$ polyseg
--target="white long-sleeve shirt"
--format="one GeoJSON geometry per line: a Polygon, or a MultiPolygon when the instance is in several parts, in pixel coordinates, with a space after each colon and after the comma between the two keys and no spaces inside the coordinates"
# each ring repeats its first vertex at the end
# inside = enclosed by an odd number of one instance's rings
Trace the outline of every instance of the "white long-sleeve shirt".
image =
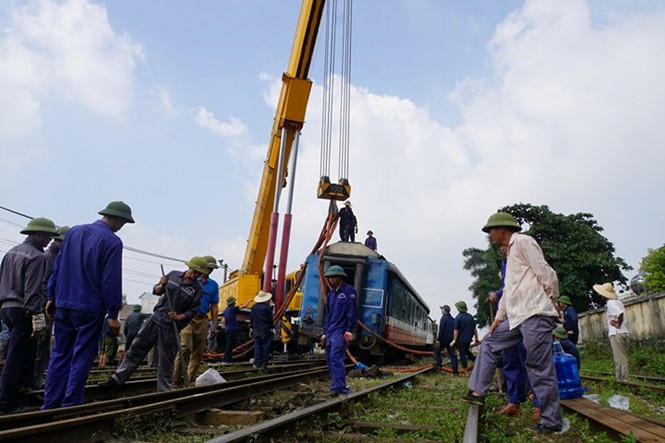
{"type": "Polygon", "coordinates": [[[527,319],[535,315],[558,317],[558,312],[555,306],[559,296],[559,285],[556,273],[546,261],[542,251],[535,239],[527,235],[515,233],[510,237],[503,294],[501,299],[496,317],[500,320],[508,319],[510,329],[514,329],[527,319]]]}

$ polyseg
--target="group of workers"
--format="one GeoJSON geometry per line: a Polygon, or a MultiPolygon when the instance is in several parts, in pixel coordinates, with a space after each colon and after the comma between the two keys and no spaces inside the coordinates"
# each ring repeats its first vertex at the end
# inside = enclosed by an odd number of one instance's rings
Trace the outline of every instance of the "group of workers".
{"type": "MultiPolygon", "coordinates": [[[[126,223],[134,223],[130,206],[121,201],[114,201],[98,212],[102,218],[92,223],[58,228],[52,220],[43,217],[31,219],[21,233],[26,235],[26,241],[8,250],[0,265],[0,317],[8,332],[7,350],[0,380],[0,413],[16,412],[21,388],[39,389],[46,371],[43,410],[84,404],[84,386],[100,345],[106,343],[105,337],[117,337],[120,331],[118,316],[123,304],[121,287],[123,242],[116,234],[126,223]],[[51,330],[55,340],[51,346],[51,330]]],[[[161,391],[179,387],[193,380],[196,376],[208,338],[216,333],[219,286],[209,275],[218,266],[213,256],[196,256],[186,262],[187,271],[172,271],[162,277],[153,288],[153,294],[162,295],[150,316],[140,313],[140,306],[126,321],[125,334],[127,339],[126,354],[116,371],[102,386],[107,388],[122,385],[143,361],[150,350],[156,348],[158,365],[157,389],[161,391]],[[212,328],[209,334],[209,315],[212,320],[212,328]]],[[[255,365],[262,368],[267,364],[272,334],[272,309],[268,303],[271,293],[261,292],[255,297],[252,309],[252,320],[255,342],[255,365]]],[[[224,315],[228,327],[232,327],[231,315],[224,315]]],[[[226,302],[232,306],[235,301],[231,296],[226,302]]]]}

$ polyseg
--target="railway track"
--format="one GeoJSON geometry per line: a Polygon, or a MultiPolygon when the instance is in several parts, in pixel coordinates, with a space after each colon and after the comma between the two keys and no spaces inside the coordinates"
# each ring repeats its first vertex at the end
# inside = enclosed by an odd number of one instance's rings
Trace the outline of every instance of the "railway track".
{"type": "MultiPolygon", "coordinates": [[[[622,385],[628,387],[633,393],[638,394],[644,390],[658,393],[665,396],[665,386],[651,385],[647,385],[638,383],[626,382],[617,382],[622,385]]],[[[602,383],[611,383],[616,381],[610,378],[597,377],[586,375],[580,375],[581,379],[591,381],[602,383]]]]}
{"type": "MultiPolygon", "coordinates": [[[[634,374],[630,374],[629,377],[643,380],[655,382],[665,384],[665,378],[663,377],[650,376],[634,374]]],[[[606,371],[598,371],[582,369],[580,372],[586,374],[595,374],[614,377],[615,375],[614,373],[606,371]]]]}
{"type": "Polygon", "coordinates": [[[163,413],[175,418],[194,414],[208,409],[213,406],[221,407],[248,399],[254,396],[278,389],[286,389],[301,383],[328,377],[329,373],[327,367],[291,371],[287,374],[280,373],[236,380],[221,384],[173,391],[153,393],[96,402],[73,407],[0,416],[0,441],[25,442],[47,442],[51,443],[79,441],[88,441],[95,432],[111,429],[114,421],[130,414],[139,416],[157,413],[163,413]]]}

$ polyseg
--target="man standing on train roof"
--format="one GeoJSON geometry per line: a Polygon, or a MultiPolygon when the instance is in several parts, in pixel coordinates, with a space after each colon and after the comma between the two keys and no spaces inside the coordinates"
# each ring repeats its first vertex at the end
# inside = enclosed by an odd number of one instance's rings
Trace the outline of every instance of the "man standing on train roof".
{"type": "Polygon", "coordinates": [[[75,226],[67,233],[55,262],[48,284],[48,301],[46,307],[46,315],[54,319],[55,344],[47,373],[43,410],[76,405],[84,403],[85,383],[96,355],[104,319],[108,315],[109,332],[116,335],[120,332],[118,313],[122,306],[122,261],[123,243],[116,234],[126,223],[134,223],[130,207],[122,201],[114,201],[98,212],[103,218],[92,223],[75,226]]]}
{"type": "MultiPolygon", "coordinates": [[[[180,333],[182,356],[187,363],[187,375],[189,383],[196,379],[199,368],[207,342],[208,334],[208,314],[210,313],[213,325],[210,335],[216,334],[218,318],[219,288],[217,282],[208,276],[219,267],[216,260],[212,255],[202,257],[207,261],[208,274],[199,276],[198,279],[203,289],[203,293],[200,306],[196,314],[189,323],[180,333]]],[[[181,355],[177,354],[174,366],[174,383],[176,387],[182,387],[184,383],[182,371],[181,355]]]]}
{"type": "Polygon", "coordinates": [[[373,237],[373,233],[370,229],[367,233],[368,237],[365,241],[365,246],[374,251],[378,250],[377,249],[377,241],[375,237],[373,237]]]}
{"type": "Polygon", "coordinates": [[[355,235],[358,229],[357,226],[357,221],[356,217],[353,213],[351,202],[348,200],[344,203],[344,207],[340,209],[339,214],[339,220],[340,232],[341,241],[346,242],[350,241],[355,243],[355,235]]]}
{"type": "Polygon", "coordinates": [[[272,294],[268,292],[260,291],[254,298],[255,304],[252,306],[250,315],[252,332],[254,341],[254,368],[266,368],[268,364],[272,339],[274,335],[273,314],[272,308],[269,302],[272,298],[272,294]]]}
{"type": "Polygon", "coordinates": [[[456,344],[459,349],[461,366],[465,375],[468,366],[467,359],[473,362],[476,358],[470,350],[473,337],[475,345],[479,343],[478,337],[478,333],[475,320],[472,315],[467,312],[468,310],[466,303],[463,301],[458,301],[455,306],[459,314],[455,317],[454,324],[453,338],[449,344],[450,348],[454,348],[456,344]]]}
{"type": "Polygon", "coordinates": [[[566,432],[560,408],[558,386],[552,354],[552,333],[558,313],[556,306],[559,293],[559,286],[556,274],[546,261],[538,244],[531,236],[517,233],[522,229],[511,214],[500,212],[491,215],[482,230],[489,234],[491,241],[498,246],[504,245],[508,247],[504,294],[500,301],[498,311],[487,335],[484,339],[468,384],[470,390],[462,399],[472,404],[483,405],[502,351],[523,341],[526,349],[526,369],[533,390],[540,403],[540,424],[529,427],[531,431],[543,434],[566,432]]]}
{"type": "Polygon", "coordinates": [[[438,334],[436,340],[438,344],[435,348],[434,359],[435,357],[435,365],[438,369],[442,367],[442,359],[440,349],[444,347],[450,360],[453,376],[459,376],[457,355],[450,344],[453,339],[455,326],[455,321],[450,313],[451,309],[448,305],[440,306],[442,315],[439,326],[438,334]]]}
{"type": "Polygon", "coordinates": [[[572,305],[571,299],[567,296],[561,296],[558,301],[558,305],[563,314],[563,325],[568,335],[569,340],[576,346],[578,341],[579,334],[578,317],[576,312],[572,305]]]}
{"type": "Polygon", "coordinates": [[[343,278],[347,276],[342,267],[337,265],[331,265],[324,275],[328,280],[331,288],[327,295],[325,314],[321,339],[321,345],[325,347],[327,364],[331,375],[331,396],[349,395],[349,387],[344,379],[346,375],[344,362],[347,344],[354,339],[354,332],[356,328],[357,322],[356,291],[354,287],[344,282],[343,278]]]}
{"type": "Polygon", "coordinates": [[[110,389],[119,387],[125,383],[143,361],[152,347],[156,346],[158,366],[157,391],[166,391],[171,390],[174,361],[177,353],[177,338],[173,325],[174,321],[179,332],[198,312],[203,294],[203,289],[197,278],[208,273],[207,261],[202,257],[194,257],[184,264],[189,268],[185,271],[172,271],[160,278],[159,283],[153,287],[153,294],[162,296],[154,308],[152,316],[147,320],[134,340],[130,349],[126,351],[125,357],[115,373],[105,382],[98,384],[102,388],[110,389]]]}
{"type": "Polygon", "coordinates": [[[615,367],[615,372],[616,380],[620,382],[628,382],[629,370],[627,355],[627,349],[629,341],[629,332],[626,325],[625,316],[625,308],[615,292],[612,283],[597,284],[593,285],[593,289],[599,294],[608,299],[606,306],[606,314],[608,325],[608,333],[612,350],[615,367]]]}
{"type": "Polygon", "coordinates": [[[19,232],[27,236],[24,242],[13,247],[5,254],[0,265],[0,315],[3,324],[7,325],[9,331],[6,357],[0,378],[0,414],[10,413],[17,408],[20,388],[26,373],[32,376],[34,369],[33,352],[35,344],[33,337],[42,333],[46,326],[43,310],[45,301],[44,286],[46,267],[46,260],[43,250],[57,233],[55,224],[47,218],[36,218],[29,221],[26,227],[19,232]]]}
{"type": "MultiPolygon", "coordinates": [[[[42,381],[49,364],[51,349],[51,341],[53,325],[53,319],[46,318],[46,326],[41,334],[36,334],[36,352],[34,368],[33,384],[35,390],[40,390],[44,387],[42,381]]],[[[45,310],[46,296],[46,285],[52,271],[55,260],[61,248],[64,237],[70,228],[69,225],[57,228],[58,235],[54,237],[50,244],[44,253],[46,260],[46,268],[44,284],[44,306],[41,311],[45,310]]]]}

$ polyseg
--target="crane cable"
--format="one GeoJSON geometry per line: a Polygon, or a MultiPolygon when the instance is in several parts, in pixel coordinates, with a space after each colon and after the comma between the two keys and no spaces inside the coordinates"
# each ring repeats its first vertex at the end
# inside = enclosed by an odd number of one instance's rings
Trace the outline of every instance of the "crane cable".
{"type": "MultiPolygon", "coordinates": [[[[333,120],[335,113],[334,104],[336,85],[336,79],[335,75],[337,52],[337,0],[331,0],[326,6],[326,20],[324,66],[323,97],[321,135],[320,177],[330,177],[332,142],[334,127],[333,120]]],[[[338,179],[348,179],[349,173],[350,110],[351,55],[352,33],[352,0],[344,0],[342,15],[342,28],[341,73],[339,80],[341,84],[339,96],[339,148],[338,179]]]]}

